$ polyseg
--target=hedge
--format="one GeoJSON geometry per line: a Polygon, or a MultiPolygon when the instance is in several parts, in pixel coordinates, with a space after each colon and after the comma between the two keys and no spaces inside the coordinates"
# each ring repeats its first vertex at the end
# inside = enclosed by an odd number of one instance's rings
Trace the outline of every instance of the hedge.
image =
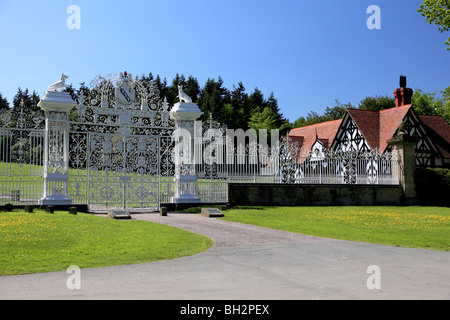
{"type": "Polygon", "coordinates": [[[450,207],[450,169],[430,168],[416,168],[416,188],[417,196],[421,203],[421,204],[425,205],[444,206],[450,207]]]}

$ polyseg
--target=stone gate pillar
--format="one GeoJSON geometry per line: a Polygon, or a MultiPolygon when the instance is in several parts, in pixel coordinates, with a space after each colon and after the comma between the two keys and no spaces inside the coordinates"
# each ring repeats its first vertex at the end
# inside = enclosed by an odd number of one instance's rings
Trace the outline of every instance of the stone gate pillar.
{"type": "Polygon", "coordinates": [[[199,203],[201,199],[196,195],[196,182],[197,180],[195,168],[194,153],[194,126],[195,122],[203,113],[196,104],[191,102],[189,98],[186,102],[181,101],[175,104],[170,112],[170,116],[175,122],[176,129],[174,133],[175,145],[175,196],[171,198],[173,203],[199,203]]]}
{"type": "Polygon", "coordinates": [[[415,149],[418,139],[410,136],[406,133],[401,131],[401,132],[386,142],[391,146],[397,148],[398,152],[400,169],[399,176],[399,182],[402,187],[405,198],[405,204],[413,204],[417,202],[416,195],[415,178],[416,160],[415,153],[415,149]]]}
{"type": "Polygon", "coordinates": [[[44,154],[44,184],[43,197],[41,200],[41,205],[68,205],[72,204],[72,200],[68,196],[69,164],[68,166],[69,144],[69,125],[68,116],[69,112],[76,104],[68,92],[61,92],[48,90],[43,98],[38,105],[45,113],[46,120],[45,131],[44,154]]]}

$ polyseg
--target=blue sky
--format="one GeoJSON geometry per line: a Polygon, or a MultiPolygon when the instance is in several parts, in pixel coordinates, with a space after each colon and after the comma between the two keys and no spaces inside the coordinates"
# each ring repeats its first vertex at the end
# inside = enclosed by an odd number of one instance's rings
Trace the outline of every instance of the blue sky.
{"type": "Polygon", "coordinates": [[[399,75],[406,75],[409,87],[430,92],[438,91],[450,86],[450,52],[445,49],[444,41],[450,35],[440,33],[435,26],[430,26],[416,10],[423,1],[417,0],[331,0],[313,1],[287,0],[267,1],[241,0],[220,1],[212,0],[116,1],[48,0],[44,1],[0,0],[0,92],[11,104],[18,87],[34,90],[42,97],[48,85],[58,80],[62,71],[69,76],[68,82],[77,87],[82,82],[89,83],[95,76],[126,71],[135,75],[152,73],[166,78],[170,84],[175,74],[194,75],[202,87],[207,79],[221,76],[228,89],[242,82],[250,94],[257,86],[267,98],[273,92],[284,115],[292,121],[313,110],[321,114],[327,106],[335,106],[335,100],[356,105],[367,96],[391,94],[398,87],[399,75]],[[381,29],[368,30],[366,22],[371,15],[365,12],[370,5],[377,5],[381,10],[381,29]],[[71,16],[66,11],[71,4],[80,7],[81,29],[69,29],[65,21],[71,16]]]}

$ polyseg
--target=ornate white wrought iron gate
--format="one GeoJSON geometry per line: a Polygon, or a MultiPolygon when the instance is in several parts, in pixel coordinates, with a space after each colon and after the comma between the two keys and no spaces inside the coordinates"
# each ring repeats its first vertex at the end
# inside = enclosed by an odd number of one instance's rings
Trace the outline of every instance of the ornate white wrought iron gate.
{"type": "Polygon", "coordinates": [[[132,79],[131,75],[126,73],[109,79],[99,78],[97,83],[88,95],[81,97],[74,121],[70,121],[69,156],[69,166],[71,170],[69,177],[69,197],[76,203],[85,203],[89,205],[90,210],[103,210],[109,208],[158,208],[160,203],[170,202],[174,194],[174,181],[175,166],[173,156],[174,143],[172,137],[175,125],[169,116],[167,101],[160,99],[158,90],[150,83],[146,84],[132,79]]]}
{"type": "Polygon", "coordinates": [[[173,188],[174,178],[174,167],[171,154],[173,147],[172,137],[158,136],[147,136],[125,135],[110,133],[89,133],[81,134],[77,132],[71,132],[71,147],[70,155],[72,172],[69,176],[69,197],[76,203],[89,205],[91,210],[100,210],[113,207],[124,208],[158,208],[160,203],[170,202],[174,192],[173,188]]]}

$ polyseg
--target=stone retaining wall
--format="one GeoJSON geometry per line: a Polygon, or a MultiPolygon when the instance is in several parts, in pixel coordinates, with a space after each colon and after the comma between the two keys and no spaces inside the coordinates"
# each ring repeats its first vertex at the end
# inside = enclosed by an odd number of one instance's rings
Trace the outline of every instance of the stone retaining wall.
{"type": "Polygon", "coordinates": [[[404,194],[401,186],[383,185],[314,185],[292,184],[247,184],[229,183],[229,202],[231,205],[280,206],[322,206],[345,205],[404,205],[404,194]]]}

